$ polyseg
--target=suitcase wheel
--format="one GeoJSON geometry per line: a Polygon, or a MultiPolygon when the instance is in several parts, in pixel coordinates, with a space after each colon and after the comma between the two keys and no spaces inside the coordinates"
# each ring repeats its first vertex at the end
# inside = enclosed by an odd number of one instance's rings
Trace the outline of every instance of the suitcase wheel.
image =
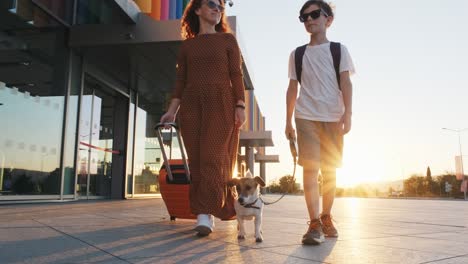
{"type": "Polygon", "coordinates": [[[176,219],[176,217],[174,216],[170,216],[170,221],[175,221],[176,219]]]}

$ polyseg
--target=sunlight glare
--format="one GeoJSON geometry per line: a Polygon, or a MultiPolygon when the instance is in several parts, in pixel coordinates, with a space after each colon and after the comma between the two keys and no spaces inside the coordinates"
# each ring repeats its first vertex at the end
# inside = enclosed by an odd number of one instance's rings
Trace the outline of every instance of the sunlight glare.
{"type": "Polygon", "coordinates": [[[347,217],[351,218],[353,222],[357,221],[358,218],[360,213],[360,205],[361,199],[359,198],[346,198],[345,201],[346,204],[345,207],[347,211],[346,213],[347,217]]]}
{"type": "Polygon", "coordinates": [[[384,169],[386,167],[382,159],[368,155],[349,155],[344,158],[343,162],[343,166],[337,170],[337,187],[353,187],[360,184],[365,183],[379,182],[389,180],[384,177],[385,173],[384,169]]]}

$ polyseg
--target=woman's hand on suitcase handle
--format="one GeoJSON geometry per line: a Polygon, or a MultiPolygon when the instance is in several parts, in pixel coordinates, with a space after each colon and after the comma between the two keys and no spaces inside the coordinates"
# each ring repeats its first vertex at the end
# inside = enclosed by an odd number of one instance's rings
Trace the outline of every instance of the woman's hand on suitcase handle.
{"type": "Polygon", "coordinates": [[[171,128],[171,126],[167,124],[170,123],[174,123],[175,121],[175,117],[176,115],[170,112],[166,112],[162,117],[161,116],[160,123],[165,124],[164,128],[167,129],[171,128]]]}
{"type": "MultiPolygon", "coordinates": [[[[172,98],[171,102],[166,113],[161,117],[160,122],[161,123],[174,123],[175,121],[176,115],[180,105],[180,99],[176,98],[172,98]]],[[[166,129],[170,128],[170,126],[165,126],[166,129]]]]}
{"type": "Polygon", "coordinates": [[[173,123],[175,120],[175,114],[170,112],[167,112],[161,117],[160,122],[161,123],[173,123]]]}

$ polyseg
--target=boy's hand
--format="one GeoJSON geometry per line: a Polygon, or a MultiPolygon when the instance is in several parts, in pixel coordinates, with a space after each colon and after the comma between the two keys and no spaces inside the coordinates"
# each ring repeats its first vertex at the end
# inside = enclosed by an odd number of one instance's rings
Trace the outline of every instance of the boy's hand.
{"type": "Polygon", "coordinates": [[[291,123],[287,123],[286,126],[285,133],[286,137],[288,140],[293,139],[297,138],[296,137],[296,133],[295,130],[292,125],[291,123]]]}
{"type": "Polygon", "coordinates": [[[351,115],[345,113],[342,117],[340,121],[342,125],[343,130],[343,134],[347,134],[351,129],[351,123],[352,123],[351,119],[351,115]]]}

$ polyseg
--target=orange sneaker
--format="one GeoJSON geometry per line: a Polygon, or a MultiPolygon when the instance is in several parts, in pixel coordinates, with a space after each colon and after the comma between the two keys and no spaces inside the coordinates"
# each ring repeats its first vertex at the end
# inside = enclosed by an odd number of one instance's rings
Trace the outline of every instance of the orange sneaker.
{"type": "Polygon", "coordinates": [[[308,222],[309,226],[308,230],[307,231],[303,236],[302,241],[303,244],[308,245],[318,245],[323,242],[324,242],[324,234],[322,230],[321,223],[319,219],[315,219],[308,222]]]}
{"type": "Polygon", "coordinates": [[[331,215],[327,214],[323,214],[320,216],[320,220],[322,224],[322,228],[325,235],[325,236],[330,237],[338,237],[338,233],[335,227],[334,227],[331,215]]]}

